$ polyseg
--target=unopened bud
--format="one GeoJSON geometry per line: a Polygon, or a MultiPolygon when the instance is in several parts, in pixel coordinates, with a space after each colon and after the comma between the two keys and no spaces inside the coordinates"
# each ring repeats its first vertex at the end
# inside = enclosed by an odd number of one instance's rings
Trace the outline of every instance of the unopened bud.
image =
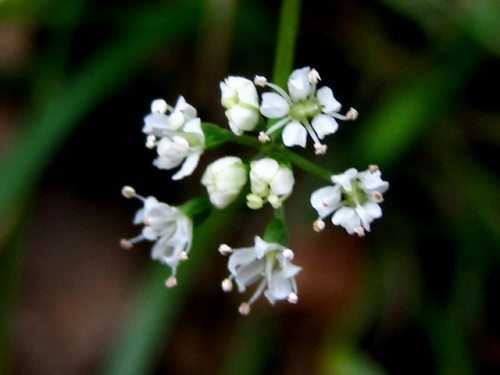
{"type": "Polygon", "coordinates": [[[165,113],[168,107],[167,103],[165,100],[161,99],[155,99],[157,100],[153,100],[151,104],[151,112],[154,113],[165,113]]]}

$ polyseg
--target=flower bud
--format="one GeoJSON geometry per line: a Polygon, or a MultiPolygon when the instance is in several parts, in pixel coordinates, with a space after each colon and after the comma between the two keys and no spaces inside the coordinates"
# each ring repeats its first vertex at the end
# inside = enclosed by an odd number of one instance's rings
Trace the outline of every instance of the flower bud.
{"type": "Polygon", "coordinates": [[[226,207],[236,199],[247,180],[247,173],[245,165],[239,157],[228,156],[217,160],[209,165],[202,177],[201,182],[207,189],[211,203],[216,207],[221,209],[226,207]]]}

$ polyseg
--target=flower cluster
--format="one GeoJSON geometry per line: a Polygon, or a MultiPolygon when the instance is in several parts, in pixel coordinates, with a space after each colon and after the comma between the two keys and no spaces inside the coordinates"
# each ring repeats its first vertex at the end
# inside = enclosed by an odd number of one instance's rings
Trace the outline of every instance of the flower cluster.
{"type": "Polygon", "coordinates": [[[298,303],[298,290],[295,278],[302,268],[293,264],[294,252],[287,247],[287,227],[283,207],[286,199],[292,194],[295,183],[294,170],[298,169],[319,176],[331,176],[327,179],[330,184],[311,193],[310,203],[318,215],[312,227],[317,233],[325,228],[324,219],[331,215],[332,224],[344,227],[347,233],[362,236],[371,229],[371,223],[382,216],[380,204],[390,185],[381,178],[381,173],[377,166],[372,165],[362,172],[352,167],[341,174],[331,173],[293,152],[289,148],[295,146],[306,148],[308,136],[312,139],[316,155],[326,154],[327,146],[322,140],[339,130],[338,120],[355,120],[359,114],[352,107],[344,114],[339,113],[342,107],[329,87],[317,87],[321,77],[315,69],[305,67],[293,71],[289,77],[286,90],[260,76],[255,76],[253,80],[232,75],[220,82],[221,100],[230,130],[201,121],[195,109],[181,95],[173,107],[162,99],[153,100],[150,113],[144,117],[143,131],[146,135],[146,146],[158,152],[153,164],[160,169],[169,170],[180,167],[171,179],[179,180],[192,175],[203,153],[228,142],[256,149],[255,156],[249,160],[233,155],[224,156],[207,165],[200,181],[206,193],[175,208],[152,197],[143,198],[130,187],[124,187],[122,193],[126,198],[136,198],[144,203],[136,215],[133,223],[143,225],[141,235],[128,240],[121,240],[122,247],[129,248],[143,239],[154,242],[151,257],[171,267],[171,274],[165,283],[169,288],[177,285],[176,271],[181,261],[187,260],[187,255],[191,248],[193,227],[207,218],[211,207],[221,210],[234,203],[241,196],[246,197],[246,204],[253,212],[271,206],[275,212],[262,237],[255,235],[253,246],[233,249],[226,245],[221,245],[218,250],[228,257],[229,276],[221,283],[225,292],[232,291],[234,281],[240,293],[245,293],[248,286],[258,283],[252,297],[240,305],[239,312],[244,315],[250,313],[250,306],[263,294],[272,305],[279,300],[298,303]],[[263,87],[273,91],[258,94],[263,87]]]}

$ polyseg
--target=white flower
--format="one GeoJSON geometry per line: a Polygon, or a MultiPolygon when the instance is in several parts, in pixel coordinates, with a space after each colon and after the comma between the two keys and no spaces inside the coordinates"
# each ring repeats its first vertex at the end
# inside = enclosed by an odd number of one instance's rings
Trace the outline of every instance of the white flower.
{"type": "Polygon", "coordinates": [[[201,121],[197,116],[196,109],[187,103],[184,98],[180,96],[174,108],[170,107],[164,100],[160,99],[154,100],[151,105],[151,113],[144,118],[144,123],[143,132],[148,135],[146,145],[149,148],[157,148],[158,157],[152,162],[157,168],[170,170],[177,167],[182,164],[181,168],[171,177],[176,181],[192,174],[198,164],[200,157],[204,150],[205,141],[205,137],[201,127],[201,121]],[[169,115],[165,114],[170,111],[169,115]]]}
{"type": "Polygon", "coordinates": [[[121,240],[122,247],[129,249],[136,243],[143,240],[146,240],[154,242],[151,253],[151,258],[168,265],[171,269],[171,275],[166,283],[170,287],[175,286],[176,282],[175,276],[177,267],[181,261],[186,260],[191,247],[193,227],[192,221],[183,213],[177,208],[161,202],[152,196],[145,198],[135,193],[135,189],[128,187],[124,187],[122,191],[123,195],[128,198],[137,198],[143,202],[143,208],[139,209],[136,214],[133,223],[137,225],[144,225],[141,234],[134,238],[121,240]]]}
{"type": "Polygon", "coordinates": [[[278,86],[269,82],[261,77],[255,77],[259,84],[269,86],[277,92],[263,93],[260,109],[261,114],[268,118],[279,120],[265,132],[269,135],[283,127],[282,135],[283,143],[287,146],[297,146],[306,147],[307,133],[313,138],[316,154],[325,154],[326,146],[320,142],[327,135],[335,133],[339,127],[335,119],[352,120],[357,117],[357,113],[354,109],[350,109],[346,116],[339,114],[341,104],[335,98],[331,89],[325,86],[317,89],[319,78],[317,71],[308,67],[294,70],[288,80],[288,93],[278,86]]]}
{"type": "Polygon", "coordinates": [[[367,170],[360,172],[353,168],[348,169],[344,173],[331,176],[334,186],[327,186],[319,189],[312,193],[310,201],[312,206],[318,213],[319,217],[314,224],[314,230],[321,231],[324,227],[323,219],[332,214],[332,224],[343,226],[349,234],[356,234],[360,236],[364,236],[365,230],[370,232],[370,225],[373,220],[382,217],[382,211],[379,205],[383,200],[383,194],[389,189],[389,182],[381,180],[381,173],[377,167],[372,165],[367,170]]]}
{"type": "Polygon", "coordinates": [[[264,203],[269,202],[275,208],[281,207],[282,203],[292,192],[294,181],[292,170],[283,164],[279,164],[276,160],[269,158],[265,158],[251,162],[250,170],[251,194],[247,195],[247,205],[253,209],[258,209],[262,207],[264,203]]]}
{"type": "Polygon", "coordinates": [[[224,280],[222,285],[224,291],[232,291],[232,281],[234,280],[238,286],[238,290],[241,294],[246,291],[246,287],[260,280],[258,287],[248,302],[244,302],[240,307],[240,312],[245,315],[249,313],[250,309],[250,305],[254,303],[260,295],[264,294],[271,304],[275,304],[276,300],[282,300],[286,299],[292,303],[296,303],[298,299],[297,294],[297,288],[295,277],[302,268],[291,263],[290,259],[293,259],[293,252],[278,243],[268,243],[258,236],[254,236],[254,247],[249,247],[236,249],[232,249],[228,264],[228,268],[230,272],[229,277],[224,280]]]}
{"type": "Polygon", "coordinates": [[[258,94],[253,82],[245,78],[236,76],[230,76],[220,83],[220,87],[222,95],[221,99],[221,103],[226,109],[225,115],[228,119],[231,130],[237,135],[241,135],[246,131],[250,131],[254,130],[259,120],[259,109],[258,94]]]}
{"type": "Polygon", "coordinates": [[[207,189],[211,203],[216,207],[221,209],[226,207],[236,199],[247,180],[247,171],[245,166],[240,158],[232,156],[228,156],[217,160],[208,166],[202,177],[201,182],[207,189]]]}

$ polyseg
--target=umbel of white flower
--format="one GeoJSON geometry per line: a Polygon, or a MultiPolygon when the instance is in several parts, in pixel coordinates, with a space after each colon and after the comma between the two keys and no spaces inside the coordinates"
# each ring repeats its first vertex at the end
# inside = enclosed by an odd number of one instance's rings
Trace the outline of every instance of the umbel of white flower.
{"type": "Polygon", "coordinates": [[[225,114],[229,122],[230,129],[238,136],[242,135],[246,131],[250,131],[254,130],[259,120],[259,100],[257,91],[252,81],[242,77],[234,76],[230,76],[220,83],[221,95],[221,103],[226,110],[225,114]]]}
{"type": "Polygon", "coordinates": [[[321,141],[327,135],[335,133],[339,127],[336,119],[347,120],[354,120],[357,116],[357,111],[351,108],[345,116],[340,114],[341,105],[335,98],[331,89],[325,86],[317,89],[317,84],[320,79],[318,72],[310,67],[305,67],[293,71],[288,80],[288,93],[280,87],[267,81],[266,77],[256,76],[254,80],[255,84],[261,86],[268,86],[277,92],[263,93],[260,108],[261,114],[267,118],[279,120],[258,137],[263,141],[267,141],[272,133],[283,127],[282,139],[285,146],[297,146],[306,147],[307,133],[313,139],[316,154],[326,154],[326,146],[321,141]]]}
{"type": "Polygon", "coordinates": [[[273,208],[277,208],[281,207],[283,201],[291,194],[294,184],[294,177],[291,169],[271,158],[264,158],[251,162],[250,167],[250,171],[251,193],[247,195],[247,204],[250,209],[260,209],[267,201],[271,204],[273,208]]]}
{"type": "Polygon", "coordinates": [[[366,171],[359,172],[354,168],[350,168],[341,174],[331,176],[334,185],[321,188],[312,193],[310,200],[312,206],[317,210],[319,217],[313,224],[313,228],[317,231],[321,231],[324,227],[323,219],[332,214],[332,224],[344,227],[349,234],[356,234],[363,237],[365,231],[370,231],[370,225],[373,220],[382,217],[382,211],[379,203],[383,202],[383,194],[389,189],[389,182],[381,180],[381,173],[377,166],[371,165],[366,171]]]}
{"type": "Polygon", "coordinates": [[[207,189],[211,203],[216,207],[221,209],[226,207],[235,200],[241,191],[247,180],[247,171],[246,167],[240,158],[232,156],[228,156],[219,159],[210,164],[205,171],[202,177],[201,182],[207,189]]]}
{"type": "Polygon", "coordinates": [[[238,286],[238,290],[241,294],[246,291],[246,287],[260,281],[254,293],[250,299],[240,305],[239,310],[241,314],[246,315],[250,312],[250,305],[254,303],[263,292],[270,303],[274,305],[277,300],[282,300],[286,299],[291,303],[297,303],[298,299],[295,276],[301,271],[301,267],[292,264],[293,256],[292,251],[277,243],[268,243],[258,236],[254,237],[254,246],[242,248],[233,249],[226,245],[221,245],[218,250],[224,255],[230,254],[228,262],[228,268],[231,274],[222,283],[222,287],[224,291],[228,292],[232,290],[234,280],[238,286]]]}
{"type": "Polygon", "coordinates": [[[146,240],[154,242],[151,252],[151,258],[167,265],[171,268],[171,275],[166,281],[167,287],[172,287],[176,285],[176,270],[180,262],[186,260],[191,247],[193,227],[192,221],[183,213],[180,210],[165,203],[159,202],[156,198],[152,196],[145,198],[137,194],[133,188],[127,186],[122,189],[122,194],[127,198],[137,198],[143,202],[143,207],[137,211],[133,223],[137,225],[144,225],[141,234],[131,239],[122,239],[120,243],[123,248],[128,249],[132,248],[134,244],[142,240],[146,240]]]}
{"type": "Polygon", "coordinates": [[[201,120],[197,117],[197,112],[195,108],[187,103],[181,95],[177,101],[175,107],[171,107],[162,99],[157,99],[152,102],[151,107],[151,113],[144,118],[144,124],[143,131],[147,136],[146,146],[151,149],[156,147],[158,156],[152,163],[160,169],[170,170],[175,168],[182,164],[181,168],[172,176],[172,179],[179,180],[187,176],[191,175],[198,164],[200,157],[204,150],[205,142],[205,137],[201,127],[201,120]]]}

